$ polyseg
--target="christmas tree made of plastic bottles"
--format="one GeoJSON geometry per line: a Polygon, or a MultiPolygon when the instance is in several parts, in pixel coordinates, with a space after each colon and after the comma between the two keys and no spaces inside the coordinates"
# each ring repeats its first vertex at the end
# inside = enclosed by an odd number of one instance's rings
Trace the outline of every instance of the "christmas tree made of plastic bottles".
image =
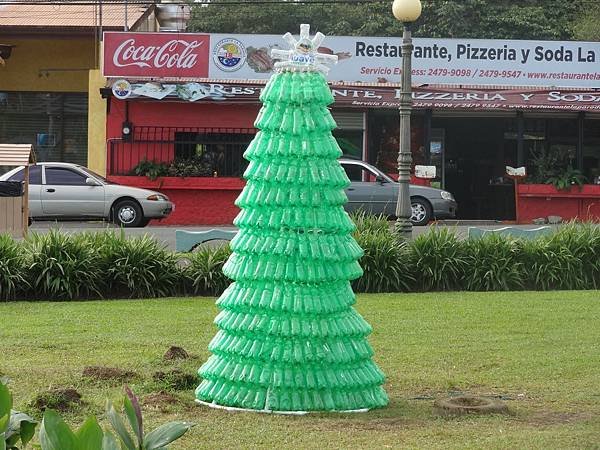
{"type": "Polygon", "coordinates": [[[334,100],[323,73],[327,71],[325,63],[338,61],[336,56],[319,54],[316,50],[324,37],[320,32],[310,41],[308,25],[302,25],[299,42],[288,33],[284,37],[292,50],[273,49],[272,57],[285,60],[276,63],[276,70],[261,95],[263,106],[254,125],[260,130],[244,154],[250,162],[244,176],[248,183],[235,203],[242,209],[235,221],[240,230],[231,243],[232,254],[222,270],[234,281],[216,302],[221,310],[215,320],[219,330],[208,346],[212,354],[198,372],[203,380],[196,390],[197,401],[210,406],[276,412],[329,411],[356,411],[385,406],[389,400],[382,386],[385,376],[372,360],[373,352],[366,338],[372,329],[352,306],[356,299],[349,282],[363,274],[358,262],[363,252],[351,235],[355,227],[343,207],[347,199],[344,190],[350,183],[338,160],[342,153],[331,131],[336,125],[327,107],[334,100]]]}

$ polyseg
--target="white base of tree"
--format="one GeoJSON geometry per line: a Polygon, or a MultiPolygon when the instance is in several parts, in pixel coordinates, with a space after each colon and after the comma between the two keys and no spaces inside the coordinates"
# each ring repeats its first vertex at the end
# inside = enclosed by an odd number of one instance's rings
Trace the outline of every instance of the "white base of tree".
{"type": "Polygon", "coordinates": [[[269,414],[292,415],[304,415],[314,413],[322,414],[323,413],[360,413],[367,412],[371,409],[368,408],[352,410],[307,411],[276,411],[264,409],[260,410],[232,407],[225,406],[214,403],[211,403],[196,399],[196,403],[216,409],[220,409],[229,411],[240,412],[244,412],[265,413],[269,414]]]}

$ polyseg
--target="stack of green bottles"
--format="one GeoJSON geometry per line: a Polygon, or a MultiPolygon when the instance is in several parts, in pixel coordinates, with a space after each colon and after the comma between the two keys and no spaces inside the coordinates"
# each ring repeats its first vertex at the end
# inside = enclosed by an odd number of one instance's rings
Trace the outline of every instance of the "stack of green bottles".
{"type": "Polygon", "coordinates": [[[385,406],[389,401],[382,387],[384,375],[372,360],[373,352],[366,338],[372,329],[353,307],[356,298],[349,283],[363,274],[358,262],[363,252],[352,236],[355,227],[343,207],[347,200],[344,190],[350,183],[338,160],[342,153],[331,133],[335,123],[327,107],[334,100],[324,76],[317,72],[280,72],[272,77],[261,95],[263,106],[255,122],[259,131],[245,153],[249,165],[244,175],[247,185],[236,201],[241,211],[233,223],[241,229],[231,243],[232,254],[224,266],[224,273],[234,281],[216,302],[221,310],[215,321],[219,331],[208,346],[212,356],[198,371],[203,380],[195,394],[199,401],[216,406],[281,412],[365,410],[385,406]]]}

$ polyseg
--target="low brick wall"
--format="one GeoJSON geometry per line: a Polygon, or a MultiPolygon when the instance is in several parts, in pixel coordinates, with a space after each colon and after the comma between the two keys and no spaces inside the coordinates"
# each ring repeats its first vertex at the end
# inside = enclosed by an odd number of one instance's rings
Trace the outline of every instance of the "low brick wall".
{"type": "Polygon", "coordinates": [[[127,176],[109,176],[108,180],[124,185],[154,190],[167,195],[175,205],[175,210],[167,219],[151,221],[152,225],[220,225],[231,224],[240,210],[233,203],[241,192],[245,184],[244,180],[237,178],[191,178],[161,177],[155,180],[151,180],[147,177],[127,176]]]}

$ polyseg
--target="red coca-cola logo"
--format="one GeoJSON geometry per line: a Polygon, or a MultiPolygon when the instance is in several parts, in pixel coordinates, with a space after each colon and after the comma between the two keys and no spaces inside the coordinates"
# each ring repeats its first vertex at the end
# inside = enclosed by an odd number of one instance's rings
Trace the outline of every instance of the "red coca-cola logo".
{"type": "Polygon", "coordinates": [[[209,35],[195,34],[161,33],[104,33],[104,57],[103,74],[107,77],[192,77],[204,78],[208,76],[209,35]]]}

